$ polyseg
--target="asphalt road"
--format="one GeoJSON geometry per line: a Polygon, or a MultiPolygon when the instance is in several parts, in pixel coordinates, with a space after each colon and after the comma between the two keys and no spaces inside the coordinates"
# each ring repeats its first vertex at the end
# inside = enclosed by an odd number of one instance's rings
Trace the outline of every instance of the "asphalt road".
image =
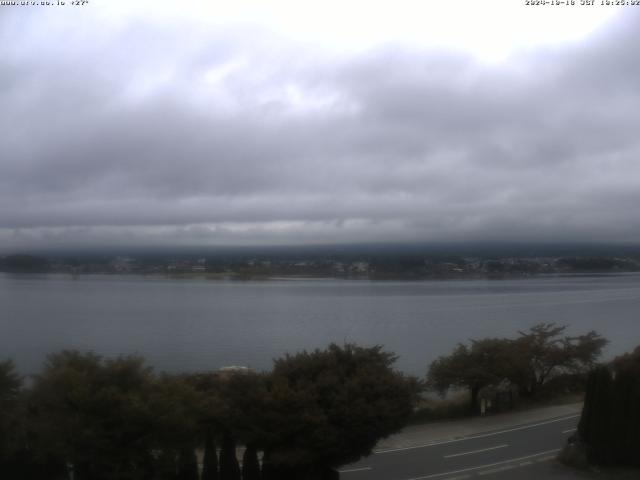
{"type": "Polygon", "coordinates": [[[340,469],[342,480],[461,480],[474,477],[487,479],[536,477],[534,471],[543,463],[553,460],[568,438],[575,430],[580,415],[571,415],[530,424],[520,425],[457,439],[431,443],[427,445],[378,451],[358,462],[340,469]]]}

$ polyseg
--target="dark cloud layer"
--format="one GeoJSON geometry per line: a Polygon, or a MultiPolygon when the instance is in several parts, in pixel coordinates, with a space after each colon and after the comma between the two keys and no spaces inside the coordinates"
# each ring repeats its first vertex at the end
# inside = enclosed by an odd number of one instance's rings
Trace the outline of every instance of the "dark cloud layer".
{"type": "Polygon", "coordinates": [[[640,241],[640,134],[640,59],[633,46],[640,31],[640,15],[623,15],[582,43],[521,52],[502,63],[484,64],[465,54],[386,45],[357,55],[332,55],[247,27],[209,29],[145,23],[70,27],[70,19],[57,21],[3,11],[0,17],[0,247],[90,244],[199,244],[491,239],[520,240],[640,241]]]}

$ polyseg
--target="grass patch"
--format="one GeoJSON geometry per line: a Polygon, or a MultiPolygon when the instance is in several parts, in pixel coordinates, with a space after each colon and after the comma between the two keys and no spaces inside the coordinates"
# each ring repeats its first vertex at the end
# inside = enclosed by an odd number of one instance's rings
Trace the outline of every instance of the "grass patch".
{"type": "MultiPolygon", "coordinates": [[[[409,422],[410,425],[415,425],[438,421],[453,420],[468,417],[477,416],[479,415],[471,415],[469,409],[469,393],[464,391],[459,391],[454,394],[450,394],[443,398],[431,395],[423,397],[417,405],[409,422]]],[[[553,395],[548,395],[532,398],[517,398],[512,409],[505,409],[499,412],[489,412],[488,415],[511,412],[524,411],[537,408],[560,405],[568,405],[583,402],[584,398],[584,392],[572,392],[553,395]]]]}
{"type": "Polygon", "coordinates": [[[412,424],[419,424],[442,420],[461,418],[470,416],[469,407],[469,393],[461,391],[443,398],[430,396],[422,398],[415,410],[409,423],[412,424]]]}

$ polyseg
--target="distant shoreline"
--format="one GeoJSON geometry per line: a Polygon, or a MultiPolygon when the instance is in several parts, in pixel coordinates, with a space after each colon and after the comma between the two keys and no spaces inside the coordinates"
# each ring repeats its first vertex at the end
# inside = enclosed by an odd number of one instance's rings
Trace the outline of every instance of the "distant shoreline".
{"type": "Polygon", "coordinates": [[[23,276],[39,276],[44,275],[48,276],[87,277],[95,276],[108,277],[128,277],[168,279],[175,280],[188,280],[197,279],[227,282],[249,282],[254,281],[258,282],[281,281],[307,281],[324,280],[328,281],[379,282],[417,282],[432,281],[437,282],[473,280],[522,280],[539,278],[604,277],[614,277],[630,275],[640,275],[640,271],[609,271],[538,273],[530,274],[520,274],[514,273],[498,275],[493,274],[489,275],[478,274],[474,275],[407,277],[398,276],[388,277],[347,276],[295,275],[256,275],[252,276],[236,274],[225,274],[189,272],[179,273],[151,272],[110,272],[106,271],[86,272],[42,271],[0,271],[0,274],[23,276]]]}
{"type": "Polygon", "coordinates": [[[505,279],[528,278],[541,275],[576,274],[612,274],[628,272],[640,272],[640,256],[486,256],[477,256],[410,254],[401,253],[369,255],[359,254],[306,255],[184,256],[161,256],[155,257],[133,256],[51,257],[28,255],[10,255],[0,258],[0,271],[15,273],[62,273],[74,275],[91,274],[131,274],[161,276],[176,278],[199,278],[231,280],[306,279],[318,278],[392,281],[476,279],[505,279]]]}

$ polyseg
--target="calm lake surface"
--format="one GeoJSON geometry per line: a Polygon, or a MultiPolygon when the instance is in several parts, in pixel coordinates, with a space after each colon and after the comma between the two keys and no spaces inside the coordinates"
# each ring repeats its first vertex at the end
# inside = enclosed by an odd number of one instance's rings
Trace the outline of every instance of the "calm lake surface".
{"type": "Polygon", "coordinates": [[[467,280],[411,282],[373,282],[361,280],[272,280],[251,282],[132,276],[89,276],[0,274],[0,358],[12,357],[22,373],[37,373],[47,353],[66,348],[92,350],[108,356],[140,352],[156,369],[170,371],[212,369],[228,365],[244,365],[259,369],[270,369],[272,359],[285,353],[325,346],[331,342],[356,342],[362,345],[381,344],[400,355],[396,367],[409,373],[422,375],[430,361],[454,348],[457,342],[489,336],[515,336],[519,331],[544,320],[569,325],[569,333],[583,333],[594,328],[611,341],[605,356],[611,357],[640,344],[640,275],[560,276],[502,280],[467,280]]]}

